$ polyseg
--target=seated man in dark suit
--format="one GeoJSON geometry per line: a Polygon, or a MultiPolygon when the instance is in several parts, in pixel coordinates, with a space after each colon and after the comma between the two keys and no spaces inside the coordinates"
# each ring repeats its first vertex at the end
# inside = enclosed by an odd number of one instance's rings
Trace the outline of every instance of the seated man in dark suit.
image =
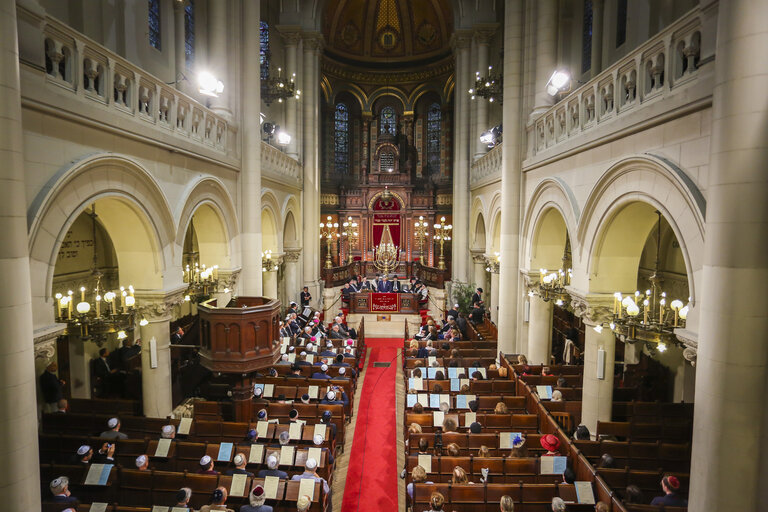
{"type": "Polygon", "coordinates": [[[344,334],[341,330],[341,328],[340,324],[338,324],[334,323],[329,334],[329,338],[332,339],[336,339],[343,340],[348,338],[348,336],[344,334]]]}
{"type": "Polygon", "coordinates": [[[327,392],[325,396],[320,403],[330,405],[336,404],[341,405],[345,405],[343,401],[338,399],[336,391],[331,390],[327,392]]]}
{"type": "Polygon", "coordinates": [[[231,476],[237,474],[243,474],[249,477],[254,477],[253,473],[249,472],[245,468],[247,464],[248,460],[243,453],[237,453],[234,458],[233,462],[236,468],[225,471],[225,475],[231,476]]]}
{"type": "Polygon", "coordinates": [[[328,367],[326,364],[322,364],[320,367],[321,372],[314,372],[311,376],[311,378],[316,379],[331,379],[330,375],[328,375],[327,370],[328,372],[328,367]]]}
{"type": "Polygon", "coordinates": [[[322,357],[334,357],[337,355],[336,354],[333,350],[333,343],[329,341],[326,345],[325,349],[319,354],[322,357]]]}
{"type": "Polygon", "coordinates": [[[266,476],[270,476],[277,477],[281,479],[288,479],[288,474],[285,472],[277,469],[278,465],[278,459],[275,455],[271,455],[267,457],[266,463],[268,469],[263,469],[257,472],[257,478],[265,478],[266,476]]]}
{"type": "Polygon", "coordinates": [[[337,428],[336,424],[332,422],[333,415],[331,411],[324,411],[321,416],[321,423],[326,425],[331,431],[332,435],[331,440],[335,440],[337,432],[337,428]]]}
{"type": "Polygon", "coordinates": [[[392,284],[388,279],[387,275],[383,275],[382,279],[378,284],[378,291],[381,293],[391,293],[392,291],[392,284]]]}
{"type": "Polygon", "coordinates": [[[69,485],[69,479],[65,476],[60,476],[51,481],[50,486],[50,490],[53,495],[51,501],[64,504],[75,504],[79,502],[77,498],[71,495],[68,487],[69,485]]]}
{"type": "Polygon", "coordinates": [[[345,283],[343,288],[341,290],[341,298],[342,302],[347,303],[349,303],[350,299],[350,293],[352,292],[351,287],[349,283],[345,283]]]}

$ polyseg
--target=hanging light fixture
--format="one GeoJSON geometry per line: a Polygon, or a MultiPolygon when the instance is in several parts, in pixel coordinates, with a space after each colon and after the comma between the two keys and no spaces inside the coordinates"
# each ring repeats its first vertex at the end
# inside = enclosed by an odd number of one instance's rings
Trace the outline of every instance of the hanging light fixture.
{"type": "Polygon", "coordinates": [[[562,261],[562,268],[551,272],[546,269],[540,269],[540,276],[539,281],[536,286],[536,293],[546,302],[553,300],[557,306],[562,306],[569,302],[570,296],[566,288],[571,284],[572,276],[570,239],[566,235],[566,241],[562,261]]]}
{"type": "Polygon", "coordinates": [[[475,85],[467,91],[473,101],[477,97],[481,97],[492,103],[497,101],[500,105],[503,101],[503,74],[493,73],[493,66],[488,66],[488,75],[484,77],[480,75],[480,71],[476,71],[475,85]]]}
{"type": "Polygon", "coordinates": [[[294,72],[288,79],[282,76],[282,68],[278,67],[278,72],[276,77],[273,73],[269,73],[269,78],[261,80],[261,98],[268,106],[275,101],[282,103],[286,100],[291,98],[300,99],[301,91],[296,89],[295,80],[296,76],[294,72]]]}

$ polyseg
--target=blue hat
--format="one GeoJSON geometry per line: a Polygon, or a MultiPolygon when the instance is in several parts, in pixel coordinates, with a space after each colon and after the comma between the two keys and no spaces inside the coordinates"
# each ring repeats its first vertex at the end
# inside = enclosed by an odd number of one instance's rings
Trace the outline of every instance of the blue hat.
{"type": "Polygon", "coordinates": [[[267,416],[267,413],[266,409],[261,409],[257,414],[257,418],[260,420],[264,420],[267,416]]]}
{"type": "Polygon", "coordinates": [[[321,418],[321,422],[326,424],[329,423],[332,418],[332,415],[331,411],[324,411],[322,414],[321,418]]]}
{"type": "Polygon", "coordinates": [[[257,438],[257,431],[254,429],[250,429],[247,434],[247,438],[250,440],[257,438]]]}

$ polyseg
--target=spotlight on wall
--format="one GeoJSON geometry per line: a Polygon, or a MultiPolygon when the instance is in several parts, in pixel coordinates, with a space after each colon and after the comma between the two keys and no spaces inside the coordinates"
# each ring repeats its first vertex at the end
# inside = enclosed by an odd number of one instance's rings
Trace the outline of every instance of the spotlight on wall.
{"type": "Polygon", "coordinates": [[[570,73],[564,70],[555,70],[546,85],[546,90],[549,95],[554,96],[558,95],[560,93],[570,90],[571,82],[571,77],[570,73]]]}
{"type": "Polygon", "coordinates": [[[199,93],[207,96],[216,97],[223,92],[224,84],[208,71],[203,71],[198,74],[198,89],[199,93]]]}
{"type": "Polygon", "coordinates": [[[501,124],[482,133],[480,137],[480,142],[486,145],[490,150],[502,141],[503,129],[501,124]]]}
{"type": "Polygon", "coordinates": [[[286,132],[282,131],[278,131],[276,137],[277,143],[280,145],[289,145],[292,139],[291,135],[286,132]]]}

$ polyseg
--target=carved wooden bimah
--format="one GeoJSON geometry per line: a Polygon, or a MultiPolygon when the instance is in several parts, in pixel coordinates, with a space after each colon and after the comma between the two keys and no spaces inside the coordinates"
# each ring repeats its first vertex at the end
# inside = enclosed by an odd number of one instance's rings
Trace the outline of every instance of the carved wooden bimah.
{"type": "Polygon", "coordinates": [[[198,305],[200,320],[200,358],[202,366],[216,373],[245,374],[269,367],[275,363],[280,356],[279,331],[279,316],[280,304],[279,300],[262,297],[238,297],[223,307],[217,307],[217,299],[211,299],[198,305]]]}

